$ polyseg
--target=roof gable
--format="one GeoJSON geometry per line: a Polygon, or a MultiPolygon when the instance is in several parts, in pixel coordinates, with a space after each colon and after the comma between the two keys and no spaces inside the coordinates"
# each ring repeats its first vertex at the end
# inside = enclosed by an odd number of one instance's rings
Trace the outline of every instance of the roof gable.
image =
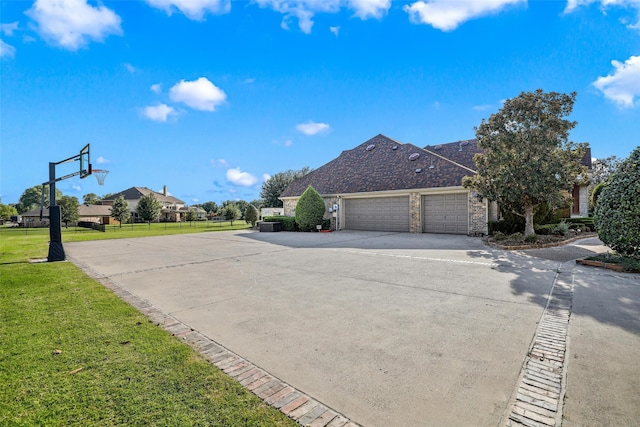
{"type": "Polygon", "coordinates": [[[143,196],[153,193],[158,201],[163,202],[174,204],[185,204],[182,200],[172,196],[166,196],[163,194],[150,189],[146,187],[130,187],[132,188],[111,195],[107,200],[114,200],[122,196],[123,196],[125,200],[139,200],[143,196]]]}
{"type": "MultiPolygon", "coordinates": [[[[463,177],[472,174],[476,166],[469,167],[464,164],[466,157],[460,163],[446,159],[444,155],[438,155],[438,151],[442,151],[445,146],[431,152],[409,143],[401,143],[383,135],[378,135],[352,149],[343,151],[338,157],[290,184],[280,197],[298,197],[310,184],[321,194],[342,194],[456,186],[460,186],[463,177]]],[[[468,144],[468,151],[477,149],[476,145],[468,144]]],[[[452,150],[443,150],[443,153],[447,153],[452,150]]]]}

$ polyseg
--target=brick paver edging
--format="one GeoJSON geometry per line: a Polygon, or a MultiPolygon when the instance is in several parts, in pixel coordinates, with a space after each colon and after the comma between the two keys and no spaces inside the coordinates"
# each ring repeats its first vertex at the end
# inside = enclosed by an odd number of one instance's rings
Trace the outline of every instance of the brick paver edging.
{"type": "Polygon", "coordinates": [[[75,259],[68,257],[70,261],[81,269],[89,276],[113,292],[126,302],[145,314],[151,321],[182,340],[205,357],[208,361],[216,366],[266,403],[278,409],[302,426],[317,427],[362,427],[348,418],[274,376],[195,330],[154,306],[147,301],[130,292],[109,278],[96,272],[87,265],[75,259]]]}
{"type": "Polygon", "coordinates": [[[567,338],[573,295],[573,283],[557,273],[544,311],[525,361],[520,377],[519,384],[505,419],[502,425],[506,427],[559,427],[562,423],[562,407],[566,384],[566,370],[565,359],[567,344],[567,338]]]}

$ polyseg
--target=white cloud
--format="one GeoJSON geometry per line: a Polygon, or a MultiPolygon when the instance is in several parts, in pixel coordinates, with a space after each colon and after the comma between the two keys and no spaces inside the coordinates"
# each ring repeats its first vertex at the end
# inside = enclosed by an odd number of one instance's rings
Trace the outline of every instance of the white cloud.
{"type": "Polygon", "coordinates": [[[128,71],[133,74],[134,73],[137,71],[137,68],[132,65],[128,63],[124,63],[123,65],[127,70],[128,71]]]}
{"type": "Polygon", "coordinates": [[[251,84],[255,83],[256,79],[254,78],[247,78],[243,80],[243,83],[247,84],[251,84]]]}
{"type": "Polygon", "coordinates": [[[96,164],[106,164],[111,162],[107,159],[101,156],[99,156],[96,160],[96,164]]]}
{"type": "MultiPolygon", "coordinates": [[[[603,13],[606,13],[606,9],[611,6],[615,6],[627,8],[636,9],[638,16],[638,21],[634,24],[627,25],[628,28],[635,29],[640,29],[640,0],[568,0],[564,12],[566,13],[570,13],[582,6],[587,6],[593,3],[600,3],[601,9],[603,13]]],[[[624,20],[623,23],[627,23],[624,20]]]]}
{"type": "Polygon", "coordinates": [[[229,163],[224,159],[220,158],[222,159],[214,159],[210,160],[211,165],[215,167],[229,167],[229,163]]]}
{"type": "Polygon", "coordinates": [[[224,91],[219,88],[206,78],[202,77],[194,81],[188,81],[182,80],[170,89],[170,98],[176,102],[181,102],[194,109],[205,111],[214,111],[216,107],[223,103],[226,99],[226,95],[224,91]]]}
{"type": "Polygon", "coordinates": [[[284,30],[289,30],[289,21],[293,18],[297,18],[300,30],[306,34],[310,34],[314,24],[313,17],[317,12],[334,13],[340,10],[340,0],[255,0],[260,7],[268,7],[277,12],[284,14],[281,26],[284,30]]]}
{"type": "Polygon", "coordinates": [[[472,107],[473,110],[478,111],[483,111],[487,110],[491,108],[491,105],[489,104],[484,104],[480,105],[477,105],[472,107]]]}
{"type": "Polygon", "coordinates": [[[173,114],[175,114],[174,108],[162,103],[155,106],[148,106],[144,108],[143,113],[144,116],[151,120],[159,122],[166,122],[168,117],[173,114]]]}
{"type": "Polygon", "coordinates": [[[632,56],[623,63],[613,60],[612,64],[615,70],[611,75],[600,77],[592,84],[603,93],[606,98],[612,101],[622,108],[633,108],[637,103],[634,98],[640,97],[640,56],[632,56]]]}
{"type": "Polygon", "coordinates": [[[236,168],[228,169],[226,173],[226,179],[230,182],[236,185],[249,187],[257,183],[258,179],[254,176],[246,172],[242,172],[240,168],[236,168]]]}
{"type": "Polygon", "coordinates": [[[163,9],[169,16],[177,9],[191,20],[203,20],[206,13],[219,14],[224,14],[230,12],[231,8],[231,4],[230,0],[145,0],[151,6],[159,9],[163,9]]]}
{"type": "Polygon", "coordinates": [[[13,32],[18,29],[19,24],[16,20],[16,22],[5,24],[0,24],[0,30],[4,35],[9,36],[13,36],[13,32]]]}
{"type": "Polygon", "coordinates": [[[271,175],[266,173],[264,173],[262,177],[263,182],[265,182],[269,180],[270,178],[271,180],[271,175]]]}
{"type": "Polygon", "coordinates": [[[363,20],[370,18],[381,19],[388,11],[391,5],[391,0],[349,0],[349,7],[355,11],[354,16],[358,17],[363,20]]]}
{"type": "Polygon", "coordinates": [[[309,122],[296,125],[296,129],[300,132],[306,135],[315,135],[321,132],[328,131],[331,127],[326,123],[320,123],[309,121],[309,122]]]}
{"type": "Polygon", "coordinates": [[[87,0],[36,0],[32,7],[25,13],[38,24],[38,31],[43,38],[65,49],[75,50],[87,44],[89,39],[101,42],[108,34],[123,34],[120,26],[121,18],[111,10],[100,4],[95,7],[87,4],[87,0]]]}
{"type": "Polygon", "coordinates": [[[162,85],[158,83],[159,84],[155,84],[151,85],[150,90],[155,93],[158,94],[161,92],[161,87],[162,85]]]}
{"type": "Polygon", "coordinates": [[[334,34],[337,38],[338,34],[339,36],[340,26],[333,26],[329,27],[330,32],[334,34]]]}
{"type": "Polygon", "coordinates": [[[8,57],[12,59],[15,55],[16,48],[12,46],[0,39],[0,58],[8,57]]]}
{"type": "Polygon", "coordinates": [[[403,6],[403,10],[408,13],[412,22],[419,23],[428,24],[443,31],[450,31],[455,29],[463,23],[471,19],[493,13],[497,13],[509,5],[520,3],[526,3],[527,0],[462,0],[455,1],[445,0],[420,0],[408,5],[403,6]]]}

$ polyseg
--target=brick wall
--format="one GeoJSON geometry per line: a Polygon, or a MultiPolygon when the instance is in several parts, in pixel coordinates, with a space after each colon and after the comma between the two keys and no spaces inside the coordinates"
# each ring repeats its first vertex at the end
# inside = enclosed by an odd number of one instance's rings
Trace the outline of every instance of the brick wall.
{"type": "Polygon", "coordinates": [[[487,210],[488,208],[486,199],[480,199],[474,196],[473,192],[468,192],[469,204],[469,235],[483,235],[488,233],[488,228],[487,217],[488,213],[487,210]]]}

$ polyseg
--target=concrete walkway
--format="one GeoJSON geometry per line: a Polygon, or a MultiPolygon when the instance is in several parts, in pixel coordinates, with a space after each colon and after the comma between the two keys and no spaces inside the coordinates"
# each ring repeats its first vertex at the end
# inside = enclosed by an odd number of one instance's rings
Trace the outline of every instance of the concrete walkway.
{"type": "MultiPolygon", "coordinates": [[[[592,369],[607,376],[607,386],[626,391],[611,402],[605,394],[597,401],[615,408],[612,425],[633,425],[626,421],[639,419],[637,395],[640,387],[629,378],[640,378],[639,357],[640,287],[637,276],[604,273],[558,260],[560,249],[540,253],[525,251],[513,253],[485,247],[479,239],[457,236],[421,235],[362,232],[318,233],[260,233],[243,231],[64,244],[69,257],[89,270],[205,338],[210,339],[263,370],[273,378],[304,392],[324,407],[304,414],[303,423],[319,425],[330,409],[364,426],[495,425],[514,421],[511,417],[529,351],[539,330],[559,270],[570,277],[575,303],[566,341],[568,356],[564,368],[566,399],[564,413],[566,425],[604,425],[596,412],[582,408],[593,392],[584,381],[597,381],[593,375],[582,375],[592,369]],[[615,352],[617,368],[623,363],[625,375],[614,375],[601,364],[615,352]],[[595,291],[606,289],[607,298],[615,300],[608,315],[593,307],[607,299],[595,291]],[[589,350],[595,328],[605,328],[607,333],[597,334],[601,351],[589,350]],[[607,346],[608,337],[620,337],[619,346],[607,346]],[[619,321],[620,300],[626,321],[619,321]]],[[[593,253],[604,250],[597,241],[575,242],[573,251],[593,253]]]]}

